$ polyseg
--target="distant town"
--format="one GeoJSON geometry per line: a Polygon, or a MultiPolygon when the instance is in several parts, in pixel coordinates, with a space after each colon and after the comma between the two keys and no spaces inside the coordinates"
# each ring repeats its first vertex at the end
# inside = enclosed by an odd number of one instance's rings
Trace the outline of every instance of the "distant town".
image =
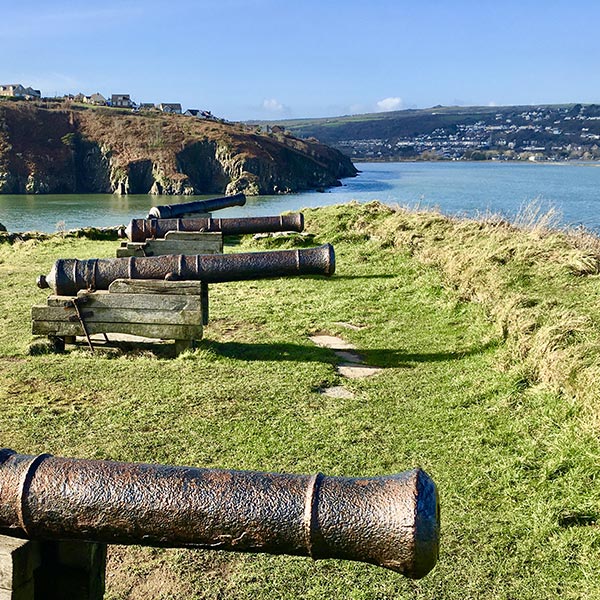
{"type": "Polygon", "coordinates": [[[600,160],[600,105],[595,104],[485,107],[438,107],[342,117],[277,122],[291,131],[294,135],[306,137],[312,136],[338,149],[355,161],[434,160],[528,160],[532,161],[593,160],[600,160]]]}
{"type": "Polygon", "coordinates": [[[103,106],[127,109],[134,111],[157,111],[165,113],[178,114],[206,119],[216,119],[210,111],[190,108],[183,111],[181,103],[163,102],[157,104],[151,103],[135,103],[129,94],[113,94],[108,98],[97,92],[90,95],[79,93],[47,98],[42,96],[41,91],[18,84],[5,84],[0,86],[0,96],[7,99],[26,100],[70,101],[99,107],[103,106]]]}
{"type": "Polygon", "coordinates": [[[338,147],[351,155],[362,155],[366,157],[379,158],[386,156],[408,156],[433,159],[519,159],[538,160],[548,158],[556,160],[572,158],[600,159],[600,107],[591,109],[579,105],[576,110],[567,108],[555,109],[534,108],[511,114],[497,113],[490,119],[482,119],[472,123],[458,123],[452,126],[438,127],[432,131],[411,136],[403,136],[393,140],[350,140],[339,142],[338,147]]]}

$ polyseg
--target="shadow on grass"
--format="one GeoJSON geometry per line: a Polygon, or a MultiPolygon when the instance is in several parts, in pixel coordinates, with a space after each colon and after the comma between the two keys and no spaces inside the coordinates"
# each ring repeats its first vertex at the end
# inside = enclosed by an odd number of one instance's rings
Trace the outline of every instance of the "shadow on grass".
{"type": "Polygon", "coordinates": [[[415,363],[427,363],[460,360],[464,358],[481,354],[490,349],[498,346],[498,341],[493,340],[484,344],[476,345],[466,349],[459,349],[448,352],[416,353],[407,353],[396,350],[378,349],[359,351],[357,352],[363,359],[365,363],[373,366],[384,367],[392,367],[411,366],[415,363]]]}
{"type": "MultiPolygon", "coordinates": [[[[266,361],[317,362],[333,364],[338,364],[345,361],[336,355],[333,350],[316,346],[287,343],[261,343],[221,342],[204,339],[199,343],[199,347],[204,348],[224,357],[250,361],[266,361]]],[[[447,352],[419,353],[406,353],[396,349],[381,349],[352,351],[360,357],[365,365],[392,368],[412,368],[415,363],[438,362],[456,360],[485,352],[488,348],[496,346],[496,341],[462,350],[447,352]]]]}
{"type": "Polygon", "coordinates": [[[287,343],[253,343],[231,342],[221,342],[204,339],[199,343],[199,347],[209,350],[221,356],[235,359],[251,361],[271,361],[275,360],[297,362],[317,362],[337,364],[338,359],[332,350],[316,346],[287,343]]]}
{"type": "Polygon", "coordinates": [[[342,275],[334,274],[332,279],[352,280],[363,279],[380,279],[395,278],[398,276],[395,274],[380,274],[358,275],[342,275]]]}
{"type": "MultiPolygon", "coordinates": [[[[344,358],[337,355],[334,350],[310,344],[305,345],[290,343],[265,343],[221,342],[204,339],[195,342],[195,348],[208,350],[224,357],[240,360],[253,361],[317,362],[335,365],[346,362],[344,358]]],[[[488,349],[499,345],[496,340],[467,349],[448,352],[418,353],[408,353],[395,349],[350,350],[349,352],[357,355],[364,365],[385,368],[413,368],[416,363],[440,362],[461,359],[466,357],[483,353],[488,349]]],[[[95,342],[94,348],[97,353],[108,358],[115,358],[125,355],[153,356],[164,359],[173,358],[179,355],[174,343],[161,343],[134,341],[112,341],[108,344],[95,342]]],[[[32,344],[29,351],[30,355],[40,355],[57,352],[46,339],[42,343],[32,344]]],[[[87,350],[87,345],[80,339],[74,349],[87,350]]]]}

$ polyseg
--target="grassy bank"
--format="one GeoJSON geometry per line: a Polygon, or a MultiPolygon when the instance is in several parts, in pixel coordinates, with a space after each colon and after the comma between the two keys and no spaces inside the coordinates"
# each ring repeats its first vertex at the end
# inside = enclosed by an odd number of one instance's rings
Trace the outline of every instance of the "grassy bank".
{"type": "MultiPolygon", "coordinates": [[[[539,228],[516,229],[498,221],[479,223],[452,220],[432,213],[404,213],[375,204],[310,210],[304,216],[315,243],[334,241],[338,268],[333,279],[309,278],[223,284],[211,286],[211,320],[200,348],[172,360],[149,351],[94,354],[78,349],[62,355],[29,355],[29,307],[46,297],[33,283],[58,257],[114,256],[115,242],[55,238],[0,245],[0,384],[2,444],[22,452],[230,468],[338,475],[380,475],[422,466],[438,484],[442,505],[441,561],[427,578],[414,583],[386,570],[358,563],[196,551],[115,547],[110,550],[107,598],[453,598],[600,598],[598,527],[598,444],[596,375],[598,364],[598,263],[595,240],[547,233],[539,228]],[[336,374],[334,353],[312,345],[307,337],[316,331],[338,335],[355,344],[367,363],[386,368],[380,376],[360,380],[343,380],[336,374]],[[328,385],[344,385],[355,397],[335,400],[319,392],[328,385]]],[[[242,239],[235,249],[264,249],[306,243],[301,238],[256,240],[242,239]]]]}

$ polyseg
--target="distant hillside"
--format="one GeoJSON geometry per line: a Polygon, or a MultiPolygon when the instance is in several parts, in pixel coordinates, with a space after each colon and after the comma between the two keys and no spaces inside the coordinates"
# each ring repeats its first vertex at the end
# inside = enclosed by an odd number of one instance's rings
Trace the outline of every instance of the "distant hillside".
{"type": "Polygon", "coordinates": [[[200,194],[244,192],[248,194],[274,194],[339,185],[339,178],[356,175],[356,170],[349,159],[336,150],[318,142],[297,139],[287,132],[264,132],[260,127],[153,112],[133,113],[129,110],[109,108],[89,108],[74,104],[49,104],[0,101],[0,194],[43,193],[200,194]]]}
{"type": "Polygon", "coordinates": [[[278,121],[265,124],[271,127],[283,127],[293,134],[306,138],[315,138],[338,149],[354,160],[451,159],[550,159],[554,160],[577,159],[600,159],[600,105],[592,104],[485,107],[434,107],[430,109],[410,110],[330,118],[278,121]]]}

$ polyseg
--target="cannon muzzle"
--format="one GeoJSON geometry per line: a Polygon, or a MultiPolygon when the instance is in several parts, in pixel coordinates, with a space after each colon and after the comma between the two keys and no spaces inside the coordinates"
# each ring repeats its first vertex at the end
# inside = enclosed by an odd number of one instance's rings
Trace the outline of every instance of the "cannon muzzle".
{"type": "Polygon", "coordinates": [[[189,202],[170,205],[163,205],[152,207],[149,212],[147,218],[168,218],[179,217],[183,215],[197,213],[207,213],[212,211],[234,206],[243,206],[247,202],[244,193],[238,193],[238,194],[198,201],[189,202]]]}
{"type": "Polygon", "coordinates": [[[47,276],[42,275],[38,276],[37,285],[41,288],[50,288],[58,295],[76,295],[79,290],[106,290],[112,282],[118,279],[144,279],[197,280],[210,283],[289,276],[296,276],[316,274],[323,275],[332,275],[335,270],[335,256],[333,246],[326,244],[314,248],[231,254],[195,255],[170,255],[151,257],[137,257],[106,259],[58,259],[47,276]]]}
{"type": "Polygon", "coordinates": [[[288,231],[302,232],[304,227],[304,219],[301,213],[276,216],[219,219],[207,218],[161,218],[133,219],[125,229],[122,237],[127,237],[131,242],[141,242],[153,238],[164,238],[167,232],[173,231],[194,232],[219,232],[225,235],[236,235],[288,231]]]}
{"type": "Polygon", "coordinates": [[[153,545],[310,556],[315,559],[336,558],[372,563],[414,578],[424,577],[437,562],[439,536],[439,506],[435,484],[424,471],[417,469],[390,476],[361,478],[331,477],[219,470],[61,458],[45,454],[37,456],[22,455],[5,449],[0,451],[0,533],[17,537],[45,540],[84,540],[105,543],[153,545]]]}

